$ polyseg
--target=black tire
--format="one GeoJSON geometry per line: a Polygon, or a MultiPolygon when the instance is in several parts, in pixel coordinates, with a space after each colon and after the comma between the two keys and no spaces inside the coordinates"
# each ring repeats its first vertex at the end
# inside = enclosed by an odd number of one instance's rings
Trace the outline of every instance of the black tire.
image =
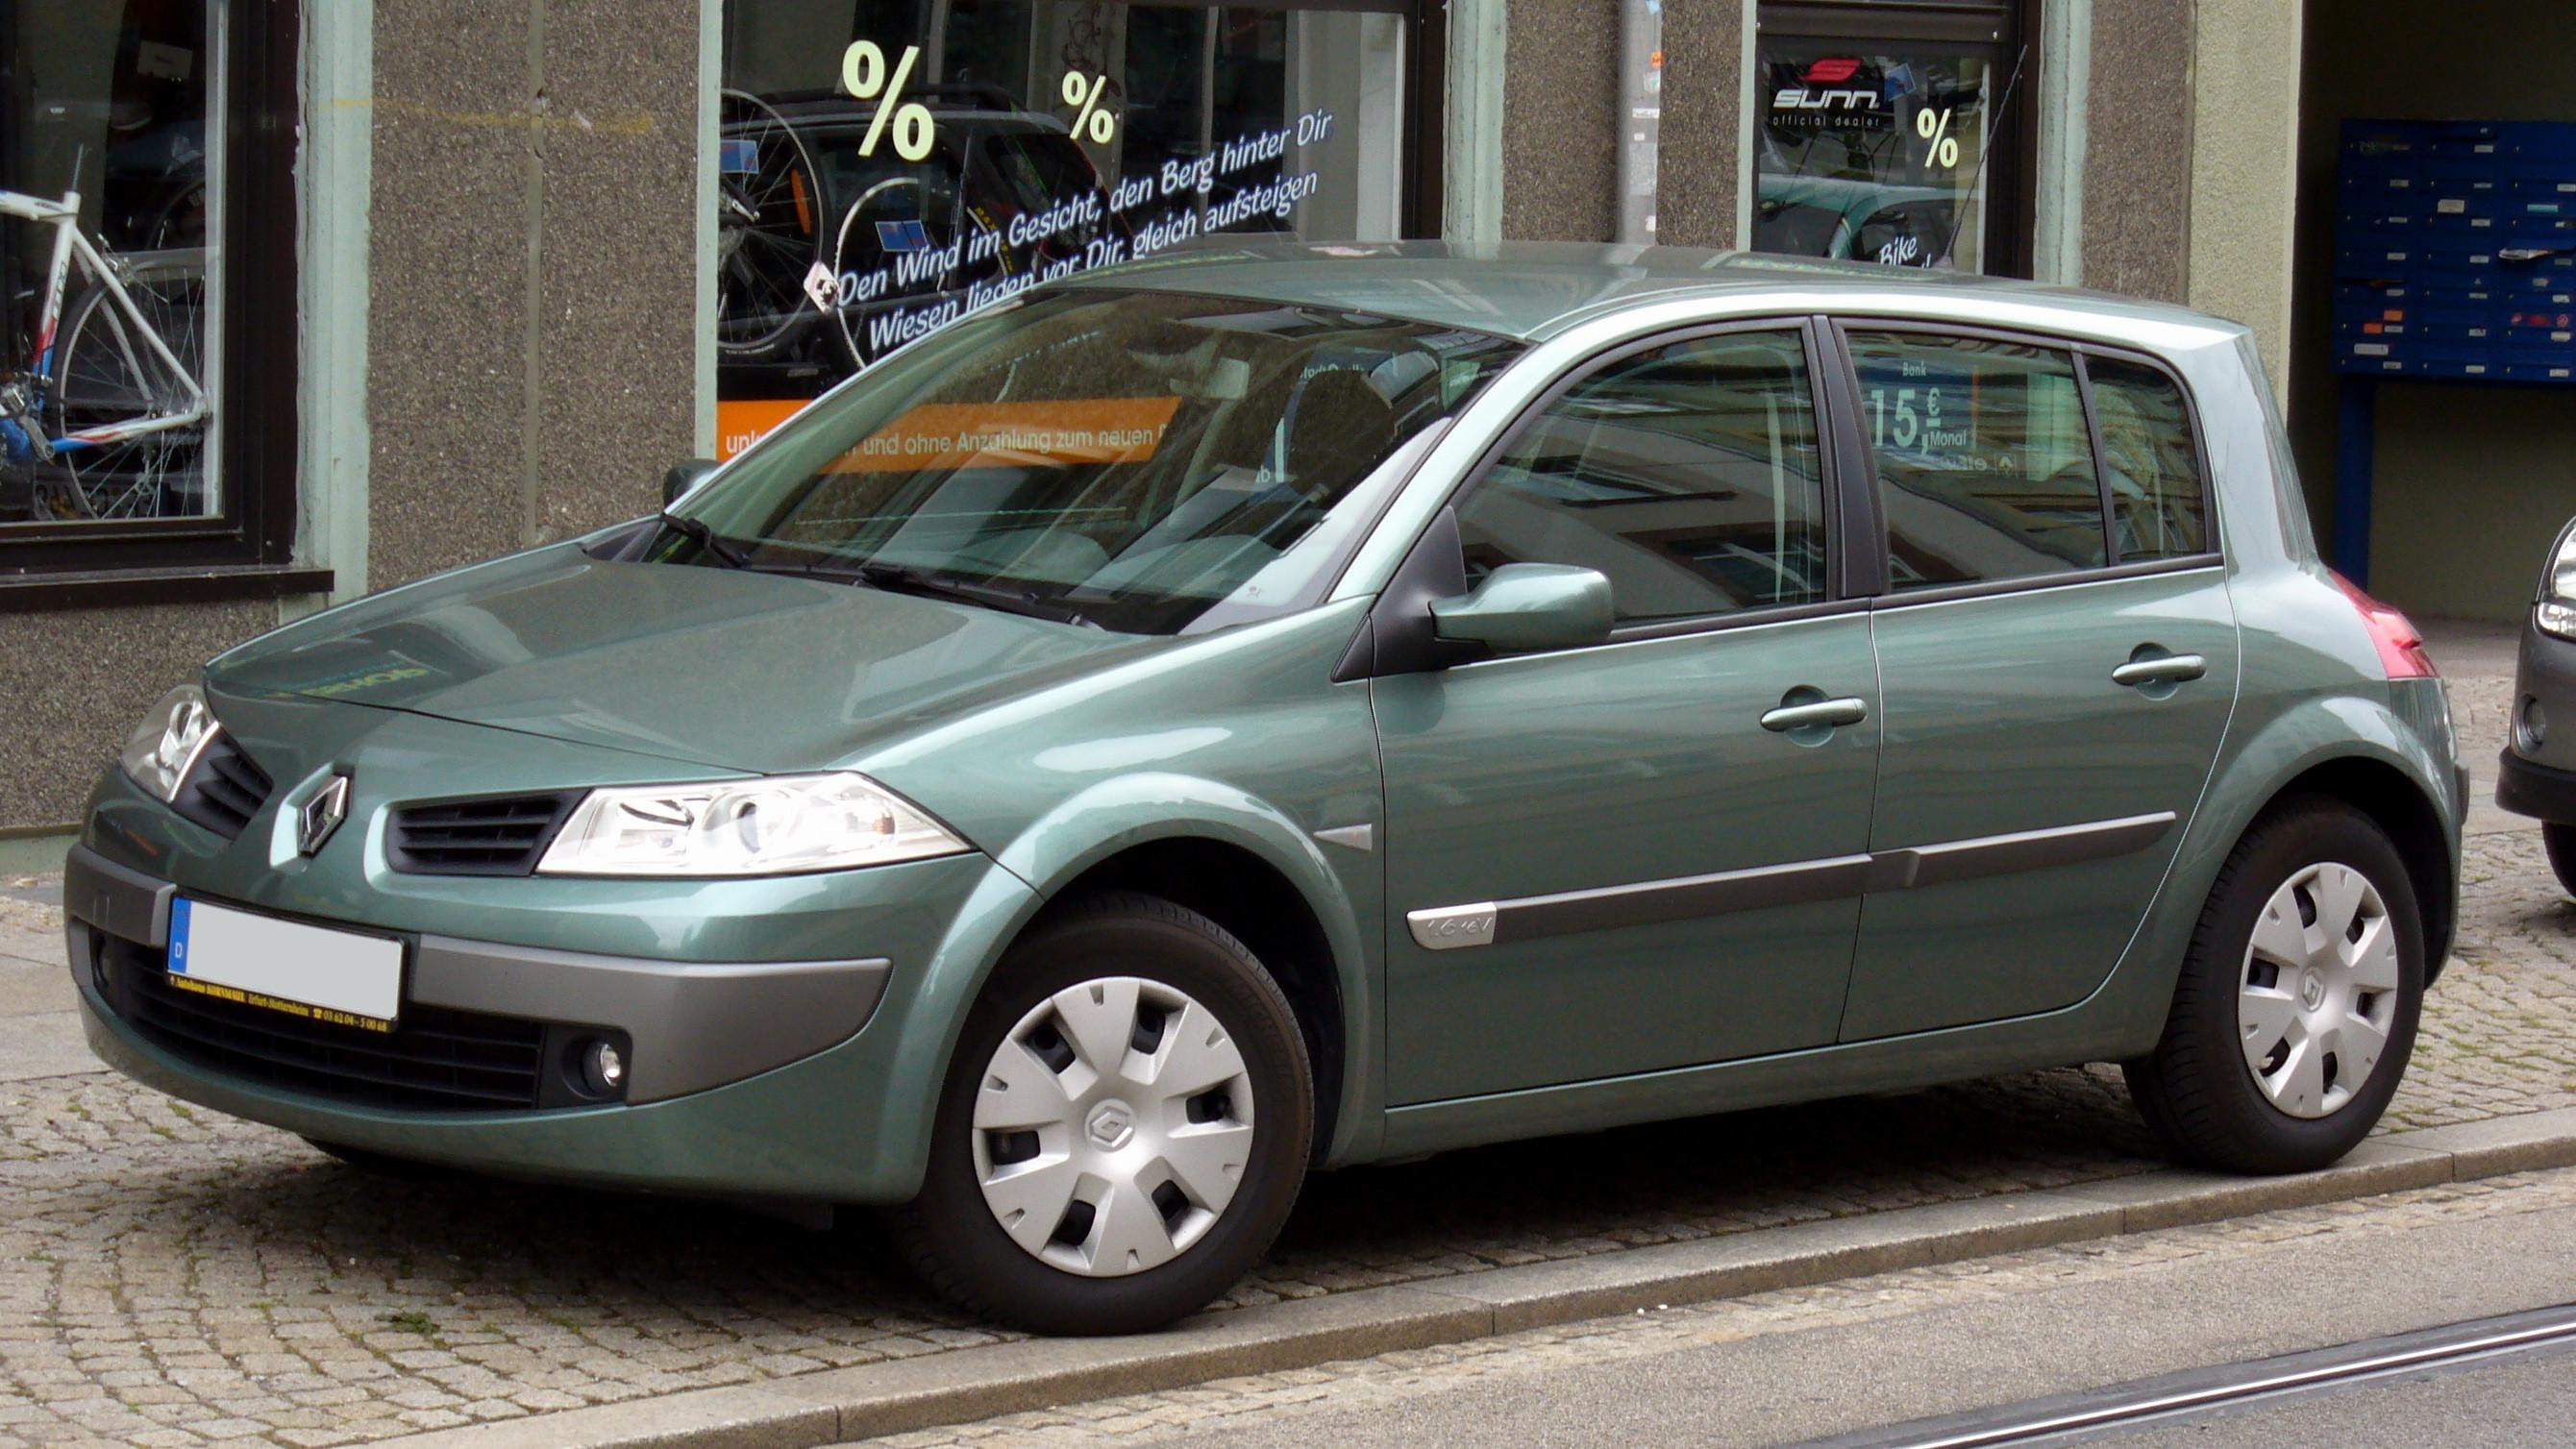
{"type": "Polygon", "coordinates": [[[1091,897],[1055,912],[1010,949],[966,1021],[943,1089],[924,1186],[916,1201],[889,1214],[890,1233],[902,1256],[934,1288],[978,1316],[1050,1334],[1113,1334],[1151,1330],[1202,1308],[1229,1289],[1266,1254],[1294,1203],[1309,1159],[1314,1111],[1311,1071],[1295,1015],[1275,981],[1245,946],[1207,917],[1156,897],[1122,892],[1091,897]],[[1110,977],[1136,977],[1177,989],[1211,1012],[1242,1055],[1253,1101],[1253,1140],[1238,1188],[1204,1232],[1166,1263],[1122,1276],[1088,1276],[1045,1262],[1009,1238],[982,1195],[974,1159],[974,1103],[993,1055],[1024,1015],[1069,986],[1110,977]]]}
{"type": "Polygon", "coordinates": [[[2392,1099],[2411,1054],[2421,1009],[2425,967],[2424,932],[2419,904],[2401,856],[2375,822],[2341,801],[2312,797],[2277,804],[2248,831],[2219,873],[2186,954],[2161,1041],[2150,1055],[2123,1063],[2124,1075],[2145,1123],[2183,1160],[2218,1169],[2259,1175],[2311,1171],[2334,1163],[2364,1139],[2392,1099]],[[2395,937],[2397,981],[2385,1045],[2370,1073],[2341,1106],[2318,1118],[2285,1112],[2265,1095],[2239,1043],[2239,999],[2257,920],[2276,891],[2310,866],[2337,863],[2358,872],[2376,889],[2395,937]]]}
{"type": "Polygon", "coordinates": [[[2547,823],[2542,826],[2544,847],[2552,869],[2564,891],[2576,896],[2576,825],[2547,823]]]}

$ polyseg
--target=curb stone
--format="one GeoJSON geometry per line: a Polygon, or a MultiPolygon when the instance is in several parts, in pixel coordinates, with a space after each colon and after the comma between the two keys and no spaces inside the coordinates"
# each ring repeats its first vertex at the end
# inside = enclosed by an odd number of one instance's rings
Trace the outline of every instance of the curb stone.
{"type": "Polygon", "coordinates": [[[2099,1182],[1869,1214],[1579,1258],[1492,1269],[1434,1283],[1375,1288],[1202,1315],[1159,1334],[1093,1339],[1035,1339],[405,1437],[387,1442],[426,1449],[804,1449],[1100,1398],[1168,1390],[1227,1376],[1274,1372],[1670,1305],[1804,1286],[1845,1278],[2527,1171],[2576,1166],[2576,1108],[2374,1137],[2330,1169],[2292,1177],[2249,1179],[2174,1168],[2099,1182]]]}

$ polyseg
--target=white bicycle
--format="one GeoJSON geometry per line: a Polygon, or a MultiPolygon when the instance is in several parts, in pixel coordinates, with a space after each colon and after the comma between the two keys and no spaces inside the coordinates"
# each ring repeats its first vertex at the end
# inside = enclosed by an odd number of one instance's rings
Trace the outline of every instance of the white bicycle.
{"type": "Polygon", "coordinates": [[[56,200],[0,189],[0,217],[53,229],[50,261],[22,365],[0,375],[0,469],[15,476],[36,519],[149,518],[202,512],[209,399],[199,377],[205,351],[205,251],[201,246],[103,254],[79,229],[80,197],[73,191],[56,200]],[[78,295],[69,294],[75,266],[82,280],[78,295]]]}

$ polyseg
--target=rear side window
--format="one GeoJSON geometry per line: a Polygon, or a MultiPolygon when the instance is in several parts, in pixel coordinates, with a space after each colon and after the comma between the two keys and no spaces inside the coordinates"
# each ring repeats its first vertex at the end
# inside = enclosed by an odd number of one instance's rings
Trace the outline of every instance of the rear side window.
{"type": "Polygon", "coordinates": [[[2018,578],[2105,566],[2110,557],[2099,484],[2074,358],[2069,352],[2014,342],[1854,330],[1847,335],[1888,529],[1891,587],[1897,592],[2018,578]]]}
{"type": "Polygon", "coordinates": [[[1818,601],[1825,597],[1823,488],[1810,376],[1801,333],[1732,333],[1677,342],[1613,362],[1579,381],[1512,441],[1504,457],[1463,497],[1456,510],[1470,586],[1505,562],[1543,562],[1591,567],[1610,579],[1618,621],[1640,623],[1818,601]]]}
{"type": "Polygon", "coordinates": [[[2108,480],[2118,560],[2125,564],[2208,553],[2205,495],[2187,405],[2177,382],[2159,370],[2118,359],[2090,356],[2086,363],[2102,446],[2103,469],[2108,480]]]}

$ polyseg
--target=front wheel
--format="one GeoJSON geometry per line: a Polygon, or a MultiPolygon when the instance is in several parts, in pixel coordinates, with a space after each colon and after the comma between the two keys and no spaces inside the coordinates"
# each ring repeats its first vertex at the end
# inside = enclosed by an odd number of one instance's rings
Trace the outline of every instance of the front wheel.
{"type": "Polygon", "coordinates": [[[2549,823],[2542,826],[2544,847],[2552,869],[2563,890],[2576,895],[2576,825],[2549,823]]]}
{"type": "Polygon", "coordinates": [[[2132,1095],[2150,1126],[2185,1160],[2253,1174],[2305,1171],[2327,1166],[2355,1147],[2377,1122],[2396,1090],[2415,1038],[2425,975],[2423,926],[2409,876],[2391,841],[2369,818],[2339,801],[2308,799],[2277,807],[2250,830],[2222,869],[2188,950],[2161,1041],[2150,1056],[2123,1064],[2132,1095]]]}
{"type": "Polygon", "coordinates": [[[1013,947],[969,1015],[944,1087],[923,1191],[891,1220],[897,1243],[932,1285],[976,1313],[1040,1332],[1083,1334],[1142,1332],[1206,1306],[1252,1268],[1281,1228],[1301,1184],[1314,1129],[1311,1072],[1294,1014],[1272,977],[1242,944],[1208,918],[1152,896],[1116,893],[1068,908],[1013,947]]]}

